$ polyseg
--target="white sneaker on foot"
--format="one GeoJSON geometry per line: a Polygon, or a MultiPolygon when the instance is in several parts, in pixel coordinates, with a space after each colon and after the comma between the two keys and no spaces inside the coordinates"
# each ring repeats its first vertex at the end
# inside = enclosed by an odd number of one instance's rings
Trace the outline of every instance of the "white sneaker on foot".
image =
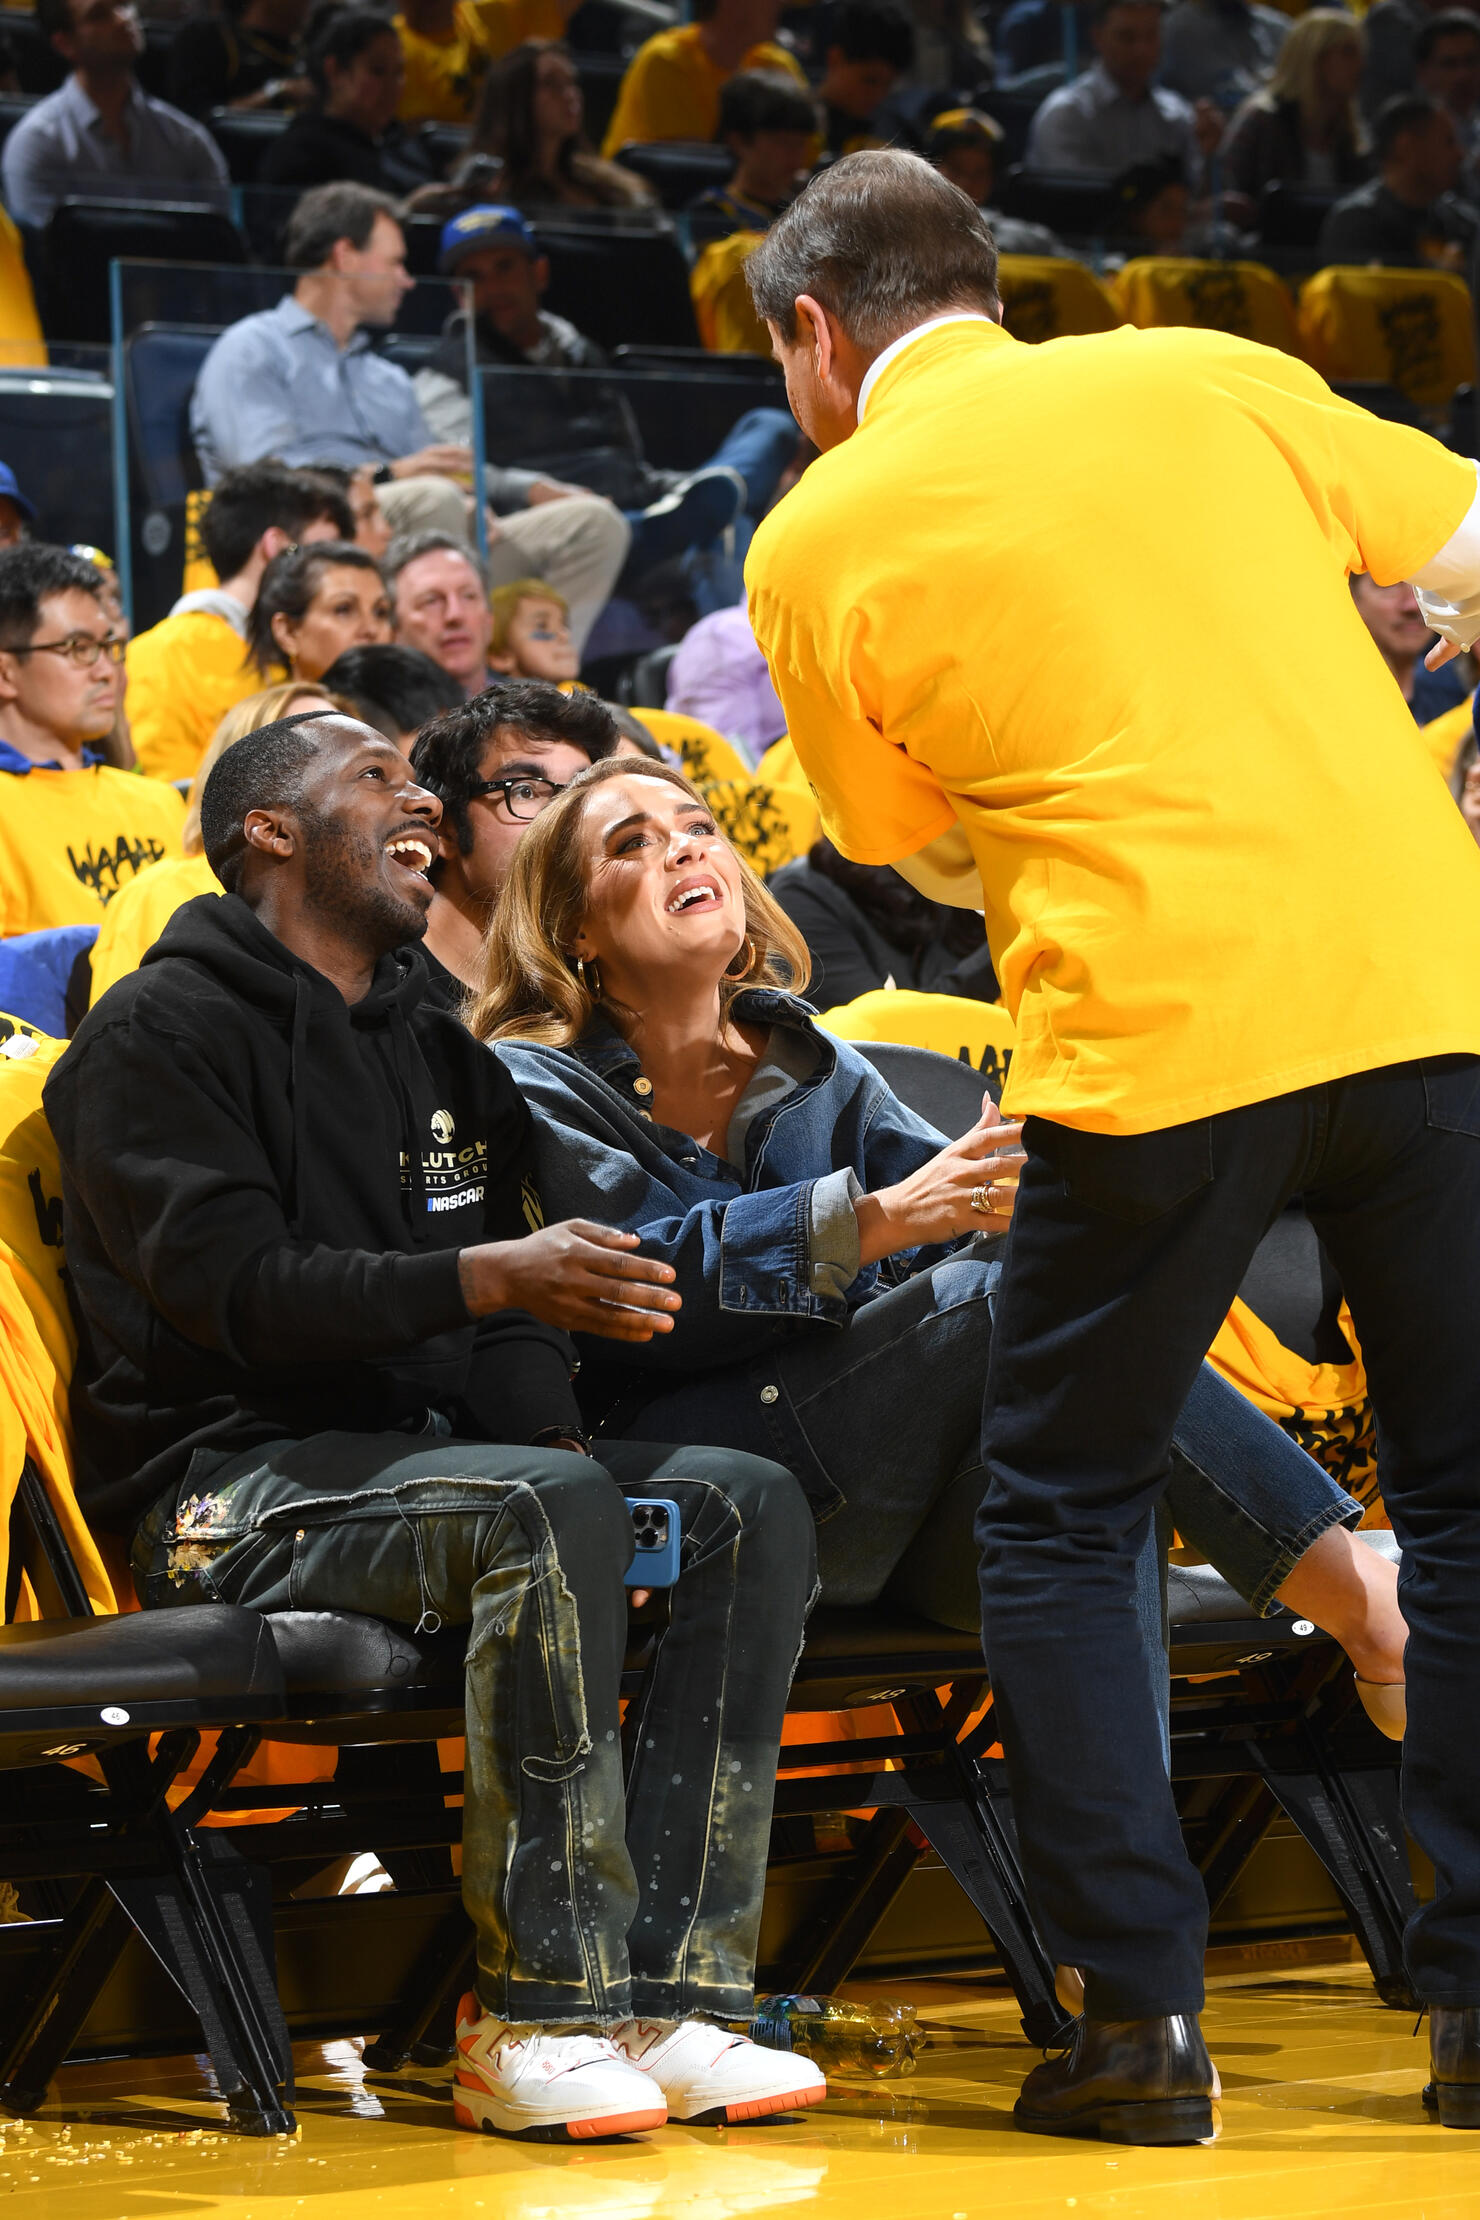
{"type": "Polygon", "coordinates": [[[766,2049],[709,2022],[692,2020],[630,2020],[613,2029],[612,2040],[620,2052],[659,2086],[666,2098],[670,2120],[702,2125],[736,2123],[797,2110],[822,2102],[828,2092],[825,2076],[810,2060],[795,2054],[766,2049]]]}
{"type": "Polygon", "coordinates": [[[664,2126],[668,2115],[662,2092],[606,2038],[513,2027],[484,2012],[471,1992],[460,2003],[457,2018],[457,2058],[453,2088],[454,2117],[459,2126],[534,2140],[565,2141],[626,2134],[664,2126]]]}

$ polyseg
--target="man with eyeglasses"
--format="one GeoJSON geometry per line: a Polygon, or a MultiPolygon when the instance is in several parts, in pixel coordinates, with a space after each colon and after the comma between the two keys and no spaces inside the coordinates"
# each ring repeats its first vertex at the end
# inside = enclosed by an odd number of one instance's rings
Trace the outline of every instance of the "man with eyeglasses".
{"type": "Polygon", "coordinates": [[[424,727],[410,754],[418,783],[442,802],[438,858],[431,873],[435,889],[422,949],[436,989],[454,1006],[461,1003],[464,988],[481,984],[482,946],[488,923],[506,881],[519,840],[543,808],[589,764],[616,752],[620,736],[614,718],[592,694],[566,694],[540,681],[510,681],[494,687],[424,727]]]}
{"type": "Polygon", "coordinates": [[[180,853],[185,804],[173,787],[113,768],[105,762],[99,746],[112,730],[121,693],[124,643],[107,606],[105,574],[84,557],[42,542],[0,550],[0,776],[9,782],[0,788],[0,937],[97,921],[117,888],[150,863],[180,853]]]}

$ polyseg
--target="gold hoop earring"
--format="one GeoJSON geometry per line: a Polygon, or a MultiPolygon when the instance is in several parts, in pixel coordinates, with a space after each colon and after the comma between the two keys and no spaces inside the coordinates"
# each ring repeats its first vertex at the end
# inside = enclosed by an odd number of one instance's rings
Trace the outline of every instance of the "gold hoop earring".
{"type": "Polygon", "coordinates": [[[588,961],[578,957],[575,962],[575,971],[582,989],[593,1002],[599,1002],[601,998],[601,987],[599,971],[595,960],[588,961]]]}
{"type": "Polygon", "coordinates": [[[741,970],[735,970],[736,958],[727,969],[726,975],[740,981],[749,978],[756,968],[759,951],[757,945],[751,936],[747,934],[744,941],[742,953],[744,960],[741,970]]]}

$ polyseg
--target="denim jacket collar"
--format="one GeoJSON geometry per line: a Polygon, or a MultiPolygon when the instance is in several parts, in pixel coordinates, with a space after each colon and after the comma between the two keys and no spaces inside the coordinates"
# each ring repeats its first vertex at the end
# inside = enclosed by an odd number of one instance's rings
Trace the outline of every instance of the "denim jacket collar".
{"type": "MultiPolygon", "coordinates": [[[[814,1006],[778,988],[744,988],[731,1003],[731,1015],[756,1024],[789,1024],[815,1038],[823,1052],[818,1075],[823,1076],[831,1067],[831,1051],[827,1036],[816,1031],[814,1006]]],[[[611,1084],[630,1088],[640,1073],[640,1060],[633,1046],[604,1013],[599,1013],[584,1035],[569,1050],[585,1067],[611,1084]]]]}

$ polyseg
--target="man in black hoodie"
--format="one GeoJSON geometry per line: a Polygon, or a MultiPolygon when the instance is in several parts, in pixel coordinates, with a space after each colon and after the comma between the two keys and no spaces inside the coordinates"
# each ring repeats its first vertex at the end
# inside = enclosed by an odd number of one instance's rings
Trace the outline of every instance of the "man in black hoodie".
{"type": "Polygon", "coordinates": [[[225,890],[181,909],[141,967],[91,1011],[45,1094],[62,1161],[68,1258],[80,1338],[73,1399],[80,1501],[97,1526],[133,1537],[134,1574],[144,1602],[348,1609],[424,1625],[470,1621],[463,1895],[478,1935],[478,1990],[459,2011],[458,2121],[504,2132],[581,2135],[786,2109],[824,2093],[815,2069],[730,2037],[712,2023],[749,2011],[779,1729],[814,1575],[813,1522],[792,1476],[760,1460],[704,1448],[587,1450],[571,1385],[573,1329],[638,1341],[674,1327],[670,1270],[635,1253],[635,1237],[585,1223],[543,1225],[529,1113],[501,1064],[427,993],[422,937],[440,807],[388,740],[352,720],[312,714],[267,726],[221,758],[201,799],[204,849],[225,890]],[[684,1564],[646,1688],[626,1822],[617,1714],[632,1530],[623,1492],[673,1495],[683,1509],[684,1564]]]}

